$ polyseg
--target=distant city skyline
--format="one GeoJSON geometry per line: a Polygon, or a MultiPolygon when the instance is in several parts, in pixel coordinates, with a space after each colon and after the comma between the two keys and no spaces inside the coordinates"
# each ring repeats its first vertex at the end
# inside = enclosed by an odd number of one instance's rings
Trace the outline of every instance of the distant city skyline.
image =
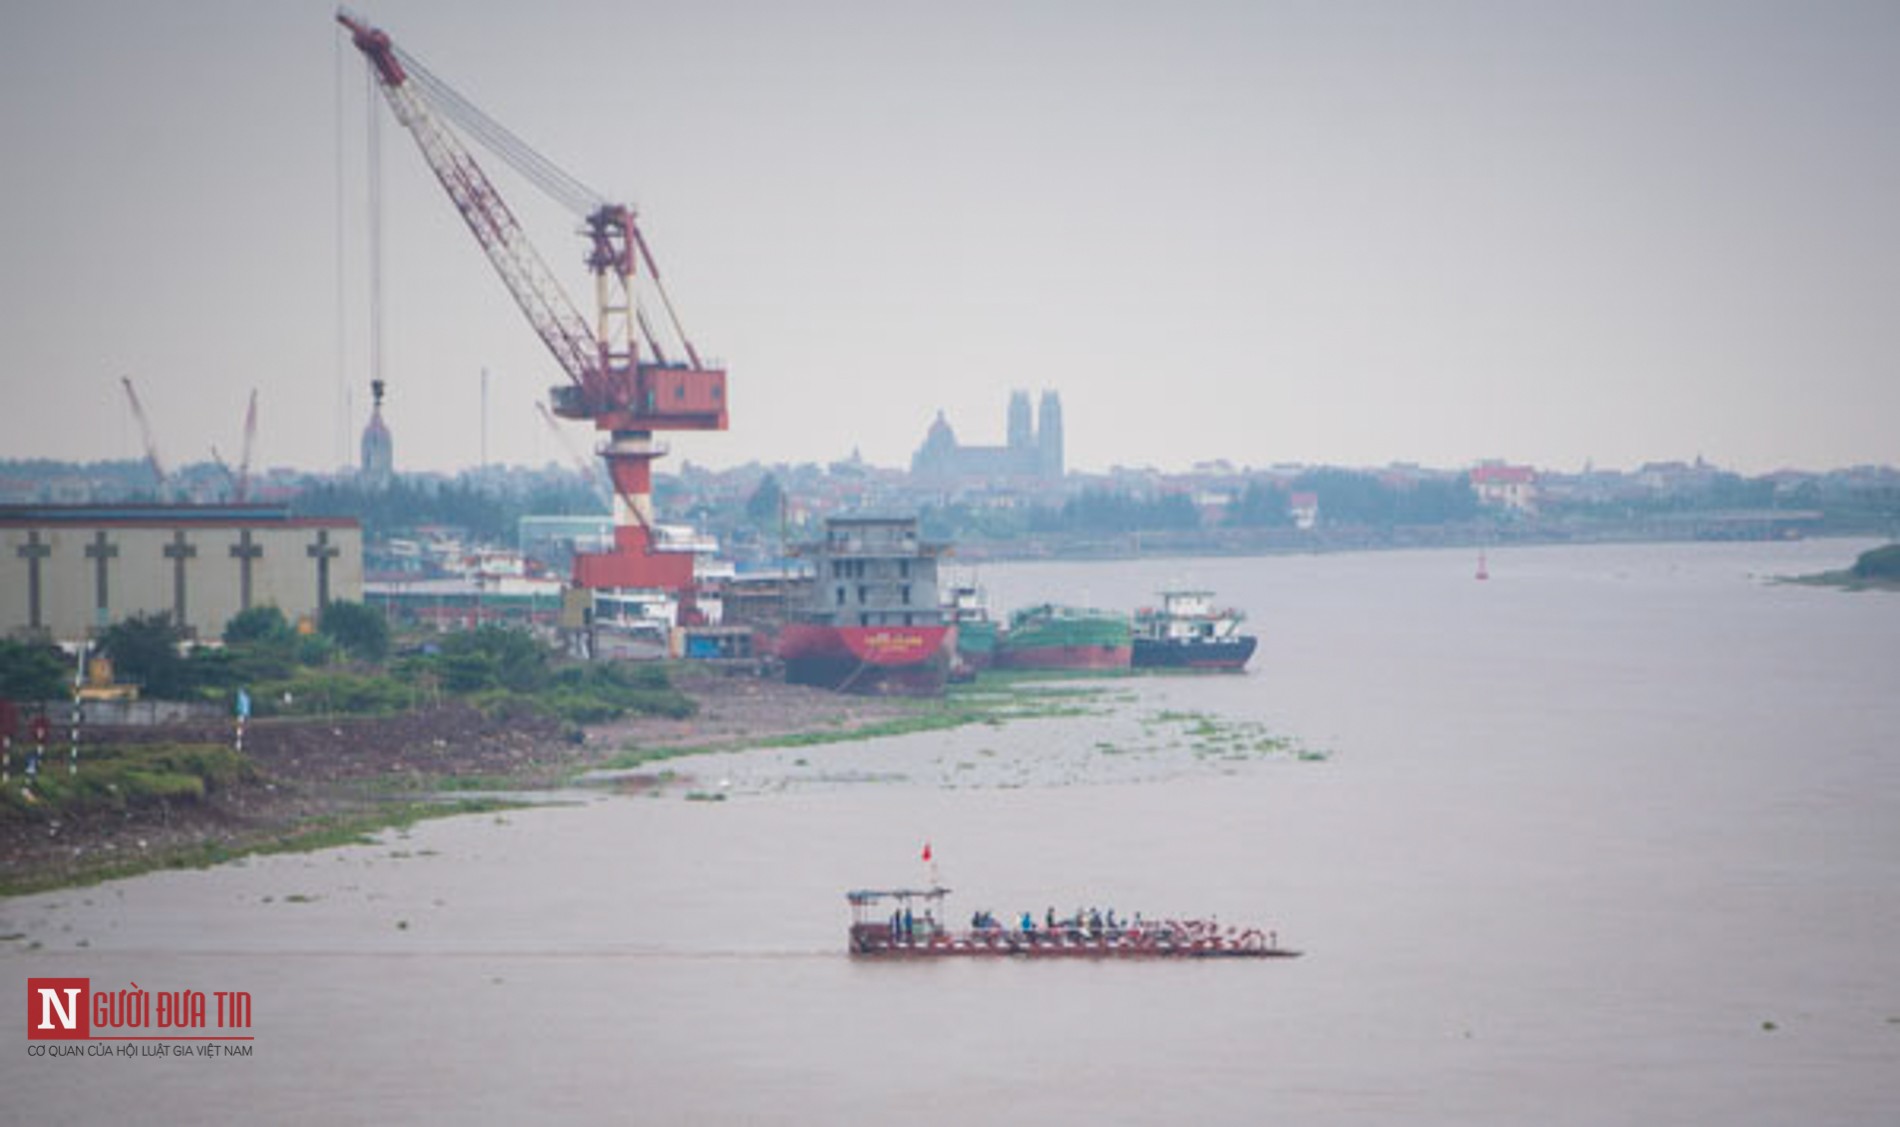
{"type": "MultiPolygon", "coordinates": [[[[967,439],[984,442],[1011,388],[1061,392],[1067,465],[1080,471],[1196,463],[1468,466],[1490,458],[1568,471],[1698,458],[1745,473],[1898,462],[1900,291],[1899,7],[1886,3],[1324,4],[1195,0],[1146,11],[1051,1],[935,7],[828,2],[654,11],[590,1],[534,9],[391,0],[368,15],[482,108],[583,180],[637,203],[693,341],[731,369],[731,432],[676,436],[661,469],[839,459],[905,466],[941,408],[967,439]]],[[[533,407],[558,373],[365,76],[328,3],[139,5],[81,0],[15,12],[0,51],[0,139],[9,155],[0,292],[0,457],[84,460],[143,456],[119,380],[133,378],[168,462],[234,456],[250,389],[260,393],[256,466],[353,466],[370,411],[365,150],[371,110],[382,132],[386,417],[398,471],[559,462],[598,439],[573,423],[558,440],[533,407]]],[[[487,165],[552,268],[586,311],[592,300],[571,218],[487,165]]]]}

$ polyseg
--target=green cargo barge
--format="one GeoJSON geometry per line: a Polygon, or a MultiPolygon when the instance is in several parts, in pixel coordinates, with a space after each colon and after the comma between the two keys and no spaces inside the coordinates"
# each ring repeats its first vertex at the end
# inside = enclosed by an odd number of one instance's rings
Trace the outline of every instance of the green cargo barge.
{"type": "Polygon", "coordinates": [[[1133,642],[1131,621],[1126,615],[1097,609],[1041,604],[1014,612],[1007,631],[998,639],[995,665],[1002,669],[1110,670],[1130,668],[1133,642]]]}

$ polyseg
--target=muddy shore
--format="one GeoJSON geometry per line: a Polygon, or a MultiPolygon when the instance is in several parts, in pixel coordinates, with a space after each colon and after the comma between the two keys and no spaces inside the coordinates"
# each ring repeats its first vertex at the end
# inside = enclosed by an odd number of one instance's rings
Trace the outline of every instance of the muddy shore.
{"type": "MultiPolygon", "coordinates": [[[[915,703],[840,695],[745,673],[686,666],[675,673],[675,686],[695,700],[698,712],[688,719],[627,718],[587,728],[580,739],[547,717],[491,718],[461,703],[390,717],[254,721],[246,731],[244,750],[254,770],[250,779],[212,792],[200,801],[0,821],[0,874],[6,885],[56,886],[142,868],[203,863],[254,849],[293,844],[298,835],[327,827],[366,828],[425,815],[430,804],[473,789],[492,791],[550,787],[628,753],[731,746],[778,736],[817,732],[841,733],[915,713],[915,703]]],[[[81,770],[85,743],[188,742],[231,744],[231,725],[176,724],[144,728],[95,729],[82,733],[81,770]]]]}

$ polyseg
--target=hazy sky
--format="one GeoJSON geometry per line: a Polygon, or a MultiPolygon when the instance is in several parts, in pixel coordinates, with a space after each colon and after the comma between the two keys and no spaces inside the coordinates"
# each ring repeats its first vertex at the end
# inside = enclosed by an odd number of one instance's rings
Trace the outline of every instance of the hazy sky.
{"type": "MultiPolygon", "coordinates": [[[[472,100],[584,181],[636,203],[693,339],[731,368],[732,431],[676,437],[672,463],[829,460],[857,448],[874,463],[905,464],[940,407],[966,442],[1000,443],[1010,388],[1063,393],[1070,465],[1417,461],[1450,467],[1493,456],[1561,468],[1700,456],[1749,471],[1900,460],[1900,3],[1213,2],[501,3],[393,0],[361,9],[472,100]]],[[[260,390],[259,464],[328,468],[354,453],[368,403],[365,68],[322,2],[8,3],[0,45],[0,455],[92,459],[139,451],[117,379],[134,377],[171,463],[236,452],[247,391],[260,390]]],[[[491,369],[488,452],[508,463],[567,458],[532,406],[558,373],[381,100],[387,378],[399,469],[473,464],[481,451],[480,370],[491,369]]],[[[488,165],[584,310],[593,300],[572,223],[488,165]]]]}

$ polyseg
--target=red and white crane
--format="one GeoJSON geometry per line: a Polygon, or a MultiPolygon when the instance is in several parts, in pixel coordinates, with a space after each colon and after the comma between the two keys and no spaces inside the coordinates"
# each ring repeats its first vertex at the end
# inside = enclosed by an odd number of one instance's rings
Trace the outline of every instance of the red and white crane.
{"type": "Polygon", "coordinates": [[[692,555],[654,550],[651,463],[666,451],[652,439],[655,431],[727,429],[726,372],[703,363],[683,332],[631,207],[607,202],[475,108],[379,30],[344,9],[336,15],[364,56],[397,120],[406,128],[524,315],[570,380],[549,393],[555,415],[590,422],[610,436],[601,451],[615,489],[616,550],[576,557],[573,581],[583,587],[660,587],[684,592],[692,586],[692,555]],[[595,278],[596,312],[591,324],[561,286],[446,116],[581,218],[588,245],[584,261],[595,278]],[[642,263],[687,359],[669,361],[636,298],[637,267],[642,263]],[[642,358],[642,343],[653,358],[642,358]]]}

